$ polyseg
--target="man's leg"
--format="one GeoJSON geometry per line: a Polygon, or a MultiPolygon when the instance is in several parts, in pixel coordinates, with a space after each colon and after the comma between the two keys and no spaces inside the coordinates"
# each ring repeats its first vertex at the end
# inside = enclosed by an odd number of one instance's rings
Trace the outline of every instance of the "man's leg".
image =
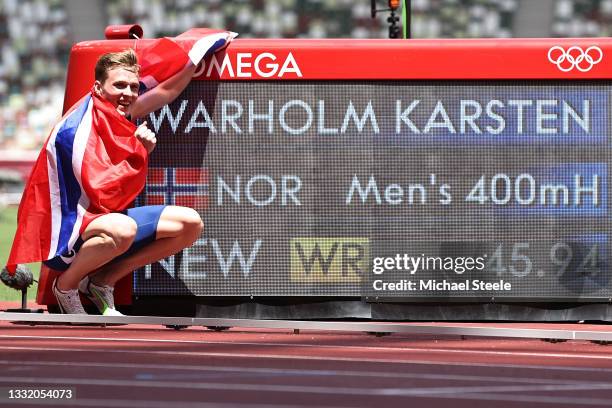
{"type": "Polygon", "coordinates": [[[133,254],[106,264],[90,276],[91,280],[98,285],[115,286],[118,280],[132,272],[136,269],[172,255],[193,244],[201,235],[203,228],[203,223],[198,213],[191,208],[174,206],[166,206],[162,212],[157,227],[155,241],[147,245],[133,254]]]}
{"type": "Polygon", "coordinates": [[[135,221],[126,215],[113,213],[104,215],[97,218],[89,224],[83,233],[82,238],[84,242],[69,268],[60,275],[57,280],[57,288],[63,291],[76,289],[81,279],[90,273],[128,250],[136,235],[137,227],[135,221]]]}

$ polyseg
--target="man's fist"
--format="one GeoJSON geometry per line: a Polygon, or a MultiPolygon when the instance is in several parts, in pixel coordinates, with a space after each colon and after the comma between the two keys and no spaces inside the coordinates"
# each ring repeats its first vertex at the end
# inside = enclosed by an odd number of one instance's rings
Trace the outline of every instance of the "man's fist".
{"type": "Polygon", "coordinates": [[[143,145],[146,149],[149,154],[154,150],[156,143],[156,137],[154,133],[147,127],[147,123],[146,121],[139,125],[134,134],[134,135],[143,145]]]}

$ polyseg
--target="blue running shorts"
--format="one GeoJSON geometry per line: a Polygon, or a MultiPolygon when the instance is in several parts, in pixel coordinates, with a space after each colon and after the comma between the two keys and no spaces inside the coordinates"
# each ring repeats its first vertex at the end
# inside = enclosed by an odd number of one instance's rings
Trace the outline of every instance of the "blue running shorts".
{"type": "MultiPolygon", "coordinates": [[[[122,212],[135,221],[137,225],[137,231],[135,239],[129,249],[125,253],[114,259],[122,259],[136,252],[155,240],[158,223],[162,212],[166,206],[164,205],[156,205],[152,206],[147,206],[131,208],[122,212]]],[[[47,267],[59,271],[65,271],[71,264],[64,262],[60,256],[58,256],[43,262],[47,267]]],[[[84,243],[80,236],[74,246],[74,250],[76,254],[84,243]]]]}

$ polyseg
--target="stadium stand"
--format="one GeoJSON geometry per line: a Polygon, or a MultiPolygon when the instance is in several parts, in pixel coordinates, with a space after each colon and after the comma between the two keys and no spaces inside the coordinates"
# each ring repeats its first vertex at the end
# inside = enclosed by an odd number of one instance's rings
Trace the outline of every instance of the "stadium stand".
{"type": "Polygon", "coordinates": [[[56,120],[63,100],[65,68],[71,44],[70,30],[66,22],[66,14],[61,0],[3,0],[0,4],[0,128],[0,147],[5,148],[31,149],[37,148],[48,132],[50,124],[56,120]]]}
{"type": "Polygon", "coordinates": [[[228,2],[217,0],[210,0],[205,3],[194,0],[165,1],[161,0],[113,0],[108,2],[107,8],[110,24],[120,24],[129,21],[139,21],[149,36],[175,35],[195,26],[202,26],[216,28],[226,28],[240,33],[242,37],[281,37],[285,38],[306,37],[311,38],[336,37],[378,37],[385,35],[385,27],[378,22],[372,22],[370,15],[370,5],[368,1],[357,2],[353,0],[285,0],[274,1],[252,0],[239,0],[228,2]]]}
{"type": "MultiPolygon", "coordinates": [[[[141,23],[147,37],[172,36],[196,26],[229,29],[239,32],[242,38],[256,37],[265,38],[387,38],[387,12],[382,12],[373,20],[370,15],[370,0],[206,0],[88,0],[98,2],[102,21],[109,24],[141,23]]],[[[0,0],[0,130],[0,149],[37,149],[57,119],[62,105],[65,69],[69,51],[79,27],[70,25],[65,0],[0,0]]],[[[522,20],[524,29],[526,20],[519,18],[519,8],[527,16],[537,3],[533,0],[412,0],[412,36],[418,38],[517,37],[517,21],[522,20]]],[[[554,36],[612,36],[612,0],[550,0],[542,10],[551,18],[550,34],[554,36]]],[[[379,8],[385,8],[386,0],[377,0],[379,8]]]]}
{"type": "MultiPolygon", "coordinates": [[[[155,36],[174,35],[196,25],[230,29],[241,33],[242,37],[368,38],[386,38],[387,28],[384,18],[386,14],[382,13],[379,19],[370,18],[370,1],[338,0],[282,0],[276,1],[250,0],[240,0],[229,2],[214,0],[206,2],[206,6],[195,0],[164,1],[160,0],[111,0],[107,6],[110,22],[116,24],[137,21],[141,22],[145,31],[155,36]]],[[[517,7],[517,0],[413,0],[413,37],[511,37],[513,17],[517,7]]],[[[379,8],[383,8],[385,2],[380,2],[379,8]]]]}
{"type": "Polygon", "coordinates": [[[414,38],[440,38],[491,37],[511,37],[514,17],[518,7],[517,0],[412,0],[412,33],[414,38]]]}
{"type": "Polygon", "coordinates": [[[554,20],[552,30],[552,35],[558,37],[563,37],[567,36],[572,37],[612,36],[612,0],[556,0],[554,7],[554,20]]]}

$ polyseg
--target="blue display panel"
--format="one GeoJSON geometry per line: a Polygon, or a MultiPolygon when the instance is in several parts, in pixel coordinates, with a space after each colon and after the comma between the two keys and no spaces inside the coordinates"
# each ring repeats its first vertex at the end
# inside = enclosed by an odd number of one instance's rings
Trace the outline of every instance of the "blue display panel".
{"type": "Polygon", "coordinates": [[[606,301],[612,297],[610,284],[608,187],[610,156],[610,82],[483,82],[479,81],[323,82],[195,82],[171,105],[151,114],[148,120],[158,135],[159,144],[151,158],[151,171],[147,189],[139,199],[139,205],[163,203],[192,206],[200,212],[206,225],[204,235],[191,249],[135,273],[135,295],[268,296],[360,296],[373,301],[453,300],[606,301]]]}

